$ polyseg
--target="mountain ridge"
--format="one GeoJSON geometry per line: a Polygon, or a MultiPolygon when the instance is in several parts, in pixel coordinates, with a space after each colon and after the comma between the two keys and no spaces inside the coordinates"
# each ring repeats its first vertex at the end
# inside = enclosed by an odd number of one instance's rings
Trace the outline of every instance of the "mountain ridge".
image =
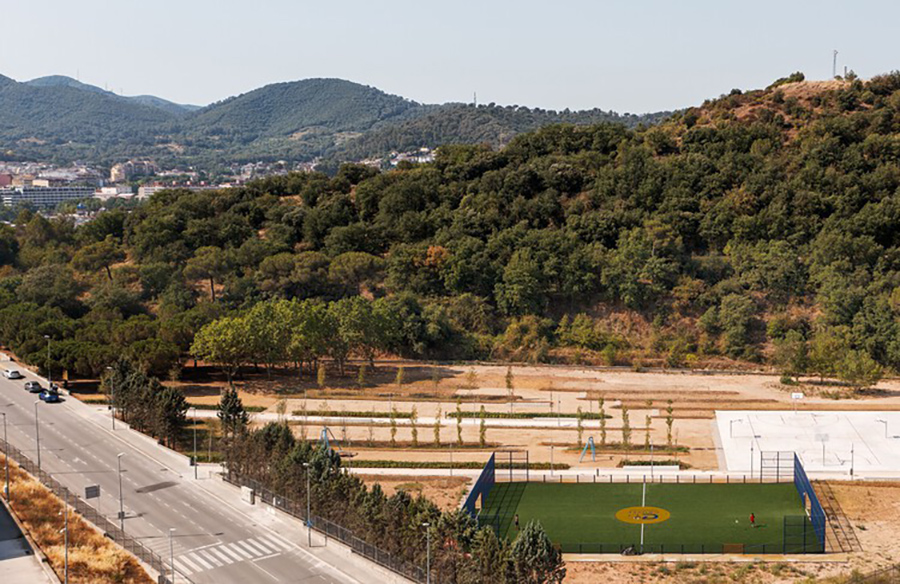
{"type": "Polygon", "coordinates": [[[655,123],[669,112],[626,116],[598,109],[581,112],[556,111],[514,106],[474,106],[462,104],[425,104],[369,86],[337,78],[314,78],[270,84],[202,107],[180,105],[155,96],[124,96],[63,76],[48,76],[24,82],[0,78],[0,158],[60,161],[78,160],[103,165],[137,156],[154,158],[164,165],[189,164],[213,170],[232,163],[281,160],[306,161],[322,157],[334,162],[384,156],[392,151],[423,147],[436,147],[444,143],[475,142],[502,146],[519,133],[556,123],[588,124],[609,121],[632,126],[642,122],[655,123]]]}

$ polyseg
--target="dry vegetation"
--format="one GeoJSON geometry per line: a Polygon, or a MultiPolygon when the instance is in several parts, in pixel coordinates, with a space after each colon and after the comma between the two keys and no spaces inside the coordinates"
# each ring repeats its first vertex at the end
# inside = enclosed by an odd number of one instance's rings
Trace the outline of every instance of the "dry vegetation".
{"type": "MultiPolygon", "coordinates": [[[[135,558],[117,546],[81,517],[69,509],[69,581],[74,584],[152,584],[152,580],[135,558]]],[[[60,578],[64,573],[64,534],[59,532],[64,527],[63,502],[36,480],[11,462],[11,497],[13,510],[30,535],[47,557],[51,567],[60,578]]],[[[5,462],[0,454],[0,464],[5,462]]]]}

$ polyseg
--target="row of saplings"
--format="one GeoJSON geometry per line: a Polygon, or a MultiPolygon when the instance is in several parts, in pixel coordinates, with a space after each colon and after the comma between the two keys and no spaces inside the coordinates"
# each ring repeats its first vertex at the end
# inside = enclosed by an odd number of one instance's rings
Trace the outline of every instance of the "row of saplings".
{"type": "MultiPolygon", "coordinates": [[[[499,539],[491,527],[479,528],[477,521],[461,510],[444,512],[422,495],[414,498],[402,490],[388,498],[377,484],[370,489],[357,477],[341,470],[341,461],[337,454],[296,439],[287,424],[271,423],[258,430],[246,430],[240,417],[230,418],[219,409],[225,431],[227,468],[235,475],[256,480],[272,491],[296,501],[305,501],[307,481],[305,463],[309,464],[312,513],[349,529],[358,537],[401,560],[425,568],[427,541],[431,542],[431,582],[451,584],[503,583],[560,583],[566,574],[560,552],[553,547],[540,523],[528,523],[513,542],[499,539]]],[[[222,401],[236,399],[236,395],[226,395],[222,401]]]]}

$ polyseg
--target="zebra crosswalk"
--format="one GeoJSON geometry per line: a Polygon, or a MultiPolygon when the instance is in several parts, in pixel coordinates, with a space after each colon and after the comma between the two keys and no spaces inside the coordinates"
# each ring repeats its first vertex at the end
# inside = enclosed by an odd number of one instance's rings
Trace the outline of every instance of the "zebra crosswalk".
{"type": "Polygon", "coordinates": [[[228,543],[220,543],[198,548],[179,554],[176,558],[176,570],[188,576],[195,573],[210,570],[238,562],[264,559],[276,556],[292,549],[289,544],[273,536],[266,535],[256,537],[228,543]]]}

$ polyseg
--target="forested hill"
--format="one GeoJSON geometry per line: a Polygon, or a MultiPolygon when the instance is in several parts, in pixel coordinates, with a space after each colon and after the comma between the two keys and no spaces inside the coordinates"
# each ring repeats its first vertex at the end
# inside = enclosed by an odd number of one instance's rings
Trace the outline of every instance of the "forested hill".
{"type": "Polygon", "coordinates": [[[435,163],[380,173],[361,166],[344,166],[333,179],[318,173],[288,175],[216,192],[162,192],[134,211],[113,210],[80,227],[23,213],[15,228],[0,226],[0,340],[34,363],[41,363],[50,333],[58,365],[91,375],[117,355],[130,355],[151,370],[164,374],[180,356],[199,353],[204,359],[275,363],[385,351],[414,357],[589,361],[634,365],[696,366],[753,363],[771,365],[790,375],[807,372],[840,377],[853,387],[869,386],[885,368],[900,368],[900,72],[864,81],[813,83],[784,80],[765,90],[731,94],[689,110],[660,126],[630,130],[620,125],[554,126],[517,136],[504,149],[459,145],[442,148],[435,163]]]}
{"type": "Polygon", "coordinates": [[[311,79],[270,85],[200,108],[180,105],[152,96],[125,97],[63,76],[50,76],[22,83],[0,77],[0,159],[25,160],[48,160],[64,163],[76,160],[103,165],[137,156],[151,157],[164,166],[192,164],[210,170],[235,162],[284,159],[298,162],[327,154],[332,161],[381,156],[396,150],[437,146],[450,142],[505,144],[514,134],[558,122],[587,123],[612,120],[630,124],[658,119],[659,115],[621,116],[596,110],[584,112],[553,112],[524,108],[480,107],[474,116],[463,106],[425,105],[369,87],[338,79],[311,79]]]}
{"type": "Polygon", "coordinates": [[[331,155],[337,159],[356,160],[383,155],[392,151],[409,151],[420,147],[454,144],[489,144],[493,146],[503,146],[518,134],[554,124],[562,123],[580,125],[589,125],[605,122],[620,123],[628,127],[634,127],[640,124],[654,124],[670,116],[672,112],[662,112],[641,115],[623,114],[597,109],[571,112],[567,110],[562,112],[517,106],[447,104],[433,108],[428,112],[406,121],[383,125],[335,148],[331,155]]]}

